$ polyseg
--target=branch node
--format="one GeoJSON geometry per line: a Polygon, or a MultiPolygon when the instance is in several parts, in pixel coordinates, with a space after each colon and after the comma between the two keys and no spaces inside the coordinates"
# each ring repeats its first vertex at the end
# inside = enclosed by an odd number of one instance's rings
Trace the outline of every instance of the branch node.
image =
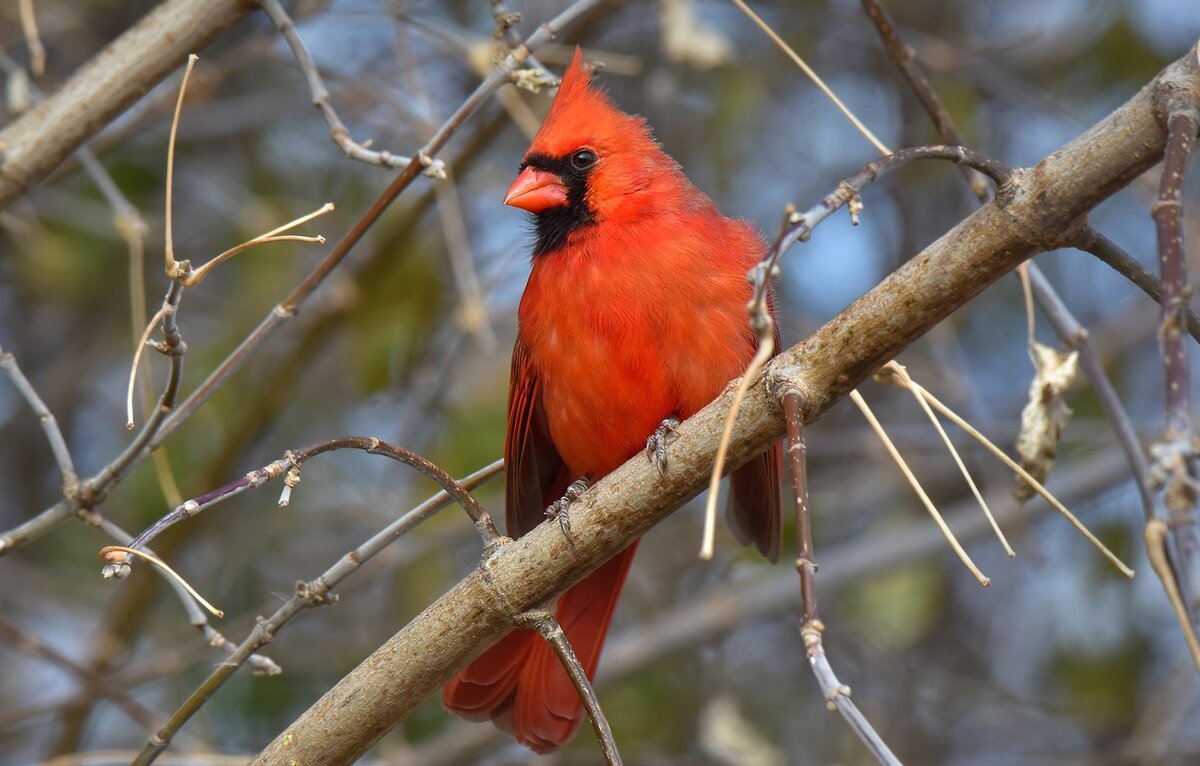
{"type": "Polygon", "coordinates": [[[340,596],[329,592],[329,587],[321,577],[311,582],[306,582],[302,580],[297,580],[295,590],[297,597],[314,607],[335,605],[338,601],[340,596]]]}
{"type": "Polygon", "coordinates": [[[292,490],[300,483],[301,475],[299,466],[294,465],[288,471],[284,481],[284,486],[281,492],[278,502],[278,507],[285,508],[289,506],[292,490]]]}

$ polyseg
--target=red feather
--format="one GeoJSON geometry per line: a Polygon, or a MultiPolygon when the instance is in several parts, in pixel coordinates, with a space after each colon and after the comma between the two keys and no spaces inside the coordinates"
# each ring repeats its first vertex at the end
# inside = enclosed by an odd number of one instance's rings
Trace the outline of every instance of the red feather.
{"type": "MultiPolygon", "coordinates": [[[[647,438],[666,417],[686,419],[718,395],[731,379],[741,374],[757,348],[744,311],[751,292],[745,274],[763,256],[763,242],[747,223],[723,217],[653,139],[643,119],[616,110],[603,92],[592,86],[578,50],[551,109],[531,147],[506,202],[538,213],[539,241],[519,312],[519,332],[513,355],[505,452],[508,469],[506,518],[509,535],[520,536],[544,519],[544,509],[581,475],[599,479],[643,449],[647,438]]],[[[517,630],[480,656],[445,687],[442,698],[447,709],[468,719],[491,718],[536,752],[549,752],[567,741],[582,721],[582,705],[552,650],[534,633],[517,630]]],[[[566,592],[558,603],[557,616],[590,678],[593,674],[636,543],[566,592]]],[[[736,536],[774,561],[780,546],[778,445],[733,473],[728,517],[736,536]]]]}

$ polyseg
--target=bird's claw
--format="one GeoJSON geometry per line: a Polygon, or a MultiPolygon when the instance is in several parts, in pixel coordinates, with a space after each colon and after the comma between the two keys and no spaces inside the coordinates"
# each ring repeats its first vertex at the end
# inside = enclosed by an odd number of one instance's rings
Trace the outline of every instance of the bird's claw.
{"type": "Polygon", "coordinates": [[[564,534],[570,537],[570,524],[568,512],[569,506],[574,502],[580,499],[591,483],[587,476],[578,478],[570,484],[561,498],[551,503],[545,510],[545,514],[548,518],[557,519],[564,534]]]}
{"type": "Polygon", "coordinates": [[[668,467],[668,445],[678,439],[678,433],[676,429],[681,420],[673,416],[663,420],[646,442],[646,453],[649,460],[656,463],[660,475],[665,475],[668,467]]]}

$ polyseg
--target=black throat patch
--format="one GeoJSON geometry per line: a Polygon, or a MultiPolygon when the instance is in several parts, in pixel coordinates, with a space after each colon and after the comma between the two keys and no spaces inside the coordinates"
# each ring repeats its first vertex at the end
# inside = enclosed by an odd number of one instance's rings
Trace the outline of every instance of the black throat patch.
{"type": "Polygon", "coordinates": [[[580,228],[596,224],[594,214],[586,205],[585,196],[590,168],[581,170],[572,164],[570,155],[556,158],[541,154],[531,154],[522,164],[522,169],[529,167],[556,174],[567,188],[567,205],[546,209],[535,216],[536,239],[532,254],[534,258],[550,254],[564,246],[570,233],[580,228]]]}

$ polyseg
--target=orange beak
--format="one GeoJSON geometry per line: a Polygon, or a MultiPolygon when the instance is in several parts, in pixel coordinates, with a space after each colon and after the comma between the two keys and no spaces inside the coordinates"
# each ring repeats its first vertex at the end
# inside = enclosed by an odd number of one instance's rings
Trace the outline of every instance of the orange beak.
{"type": "Polygon", "coordinates": [[[523,209],[535,214],[554,207],[563,207],[568,205],[568,190],[556,174],[531,167],[527,167],[522,170],[508,190],[504,199],[504,204],[523,209]]]}

